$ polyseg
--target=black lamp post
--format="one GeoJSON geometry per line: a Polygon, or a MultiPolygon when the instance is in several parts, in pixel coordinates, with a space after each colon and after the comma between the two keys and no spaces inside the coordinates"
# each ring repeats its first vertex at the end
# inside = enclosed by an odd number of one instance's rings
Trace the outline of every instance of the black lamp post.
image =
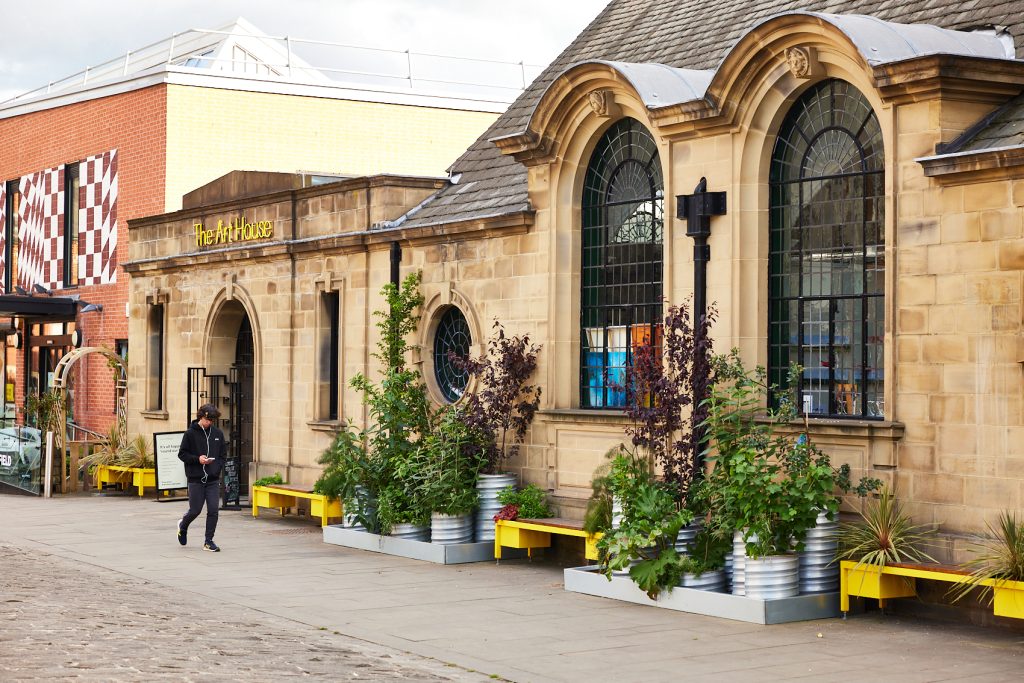
{"type": "MultiPolygon", "coordinates": [[[[678,195],[676,217],[687,221],[687,235],[694,239],[694,320],[695,348],[699,349],[704,346],[702,336],[706,327],[705,320],[707,313],[707,264],[710,259],[710,246],[708,242],[711,232],[711,216],[726,215],[726,192],[708,192],[706,178],[702,176],[692,195],[678,195]]],[[[694,477],[699,476],[703,471],[703,456],[700,446],[704,440],[704,430],[699,425],[695,430],[694,477]]],[[[697,409],[706,398],[706,384],[701,381],[694,381],[693,411],[697,409]]]]}

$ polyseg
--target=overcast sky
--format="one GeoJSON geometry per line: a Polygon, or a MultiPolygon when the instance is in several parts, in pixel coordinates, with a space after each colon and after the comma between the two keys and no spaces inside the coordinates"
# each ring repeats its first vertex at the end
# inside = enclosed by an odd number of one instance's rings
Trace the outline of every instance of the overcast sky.
{"type": "Polygon", "coordinates": [[[6,1],[0,27],[0,100],[29,90],[191,28],[218,29],[241,15],[267,34],[385,48],[547,65],[597,14],[609,0],[173,0],[103,0],[94,3],[77,0],[6,1]]]}

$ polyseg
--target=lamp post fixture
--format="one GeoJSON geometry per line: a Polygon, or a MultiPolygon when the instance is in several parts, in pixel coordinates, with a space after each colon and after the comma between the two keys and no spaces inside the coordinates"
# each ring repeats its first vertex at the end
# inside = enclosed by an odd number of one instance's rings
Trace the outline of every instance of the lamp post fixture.
{"type": "MultiPolygon", "coordinates": [[[[694,239],[694,323],[695,349],[702,349],[707,311],[707,265],[710,259],[710,246],[708,242],[711,232],[711,216],[726,215],[727,202],[725,192],[707,192],[707,179],[702,176],[692,195],[677,195],[677,218],[688,221],[686,234],[694,239]]],[[[704,441],[704,431],[702,426],[695,426],[694,479],[702,474],[704,461],[701,445],[704,441]]],[[[694,392],[692,410],[696,410],[706,398],[706,384],[701,381],[694,381],[694,392]]]]}

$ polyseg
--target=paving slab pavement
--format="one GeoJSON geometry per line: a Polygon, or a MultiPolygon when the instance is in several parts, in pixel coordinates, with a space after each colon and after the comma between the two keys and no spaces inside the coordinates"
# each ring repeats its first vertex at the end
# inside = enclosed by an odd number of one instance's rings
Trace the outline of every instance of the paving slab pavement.
{"type": "MultiPolygon", "coordinates": [[[[218,601],[258,625],[261,617],[277,619],[459,667],[459,676],[472,671],[516,681],[711,681],[848,680],[852,677],[881,681],[1024,680],[1024,632],[979,628],[874,614],[782,625],[762,626],[657,609],[564,592],[560,567],[523,560],[444,566],[323,544],[319,526],[307,519],[281,519],[272,514],[222,511],[217,536],[223,553],[202,552],[196,538],[184,549],[174,541],[175,522],[184,510],[183,502],[157,503],[151,498],[93,494],[44,499],[0,495],[0,543],[114,575],[121,581],[143,580],[196,600],[218,601]]],[[[0,577],[8,563],[0,546],[0,577]]],[[[441,679],[450,669],[433,672],[441,679]]]]}

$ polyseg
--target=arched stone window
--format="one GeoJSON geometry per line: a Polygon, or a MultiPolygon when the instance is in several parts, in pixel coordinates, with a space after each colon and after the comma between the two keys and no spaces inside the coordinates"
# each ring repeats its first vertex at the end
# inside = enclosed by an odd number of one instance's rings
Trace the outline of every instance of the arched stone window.
{"type": "Polygon", "coordinates": [[[773,400],[787,396],[806,412],[821,416],[883,418],[884,268],[884,149],[878,120],[864,96],[844,80],[827,80],[809,89],[793,106],[782,126],[773,152],[770,173],[769,318],[769,380],[781,389],[773,400]],[[793,362],[803,367],[798,387],[787,386],[787,370],[793,362]]]}
{"type": "Polygon", "coordinates": [[[469,357],[472,344],[472,337],[469,325],[463,312],[455,306],[449,306],[442,313],[435,332],[433,354],[434,377],[443,396],[448,402],[453,403],[459,400],[465,391],[469,378],[468,373],[455,367],[451,362],[448,353],[452,352],[457,356],[464,359],[469,357]]]}
{"type": "Polygon", "coordinates": [[[587,166],[582,199],[581,335],[581,406],[587,408],[622,407],[627,402],[621,389],[634,347],[646,338],[657,342],[662,315],[663,211],[663,178],[657,147],[651,134],[635,119],[625,118],[612,126],[600,139],[587,166]]]}

